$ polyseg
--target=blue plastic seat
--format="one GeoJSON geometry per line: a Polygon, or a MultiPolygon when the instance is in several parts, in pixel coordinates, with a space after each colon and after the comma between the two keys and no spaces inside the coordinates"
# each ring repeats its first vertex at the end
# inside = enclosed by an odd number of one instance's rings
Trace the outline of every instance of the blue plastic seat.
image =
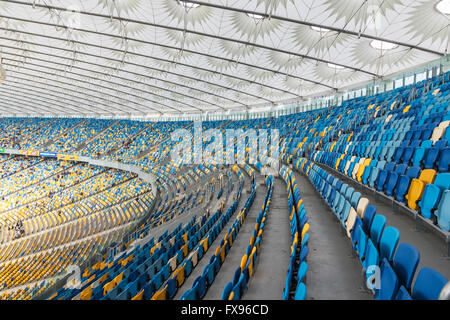
{"type": "Polygon", "coordinates": [[[375,290],[375,300],[394,300],[397,294],[399,287],[399,282],[398,278],[396,274],[386,259],[382,259],[380,266],[381,279],[380,282],[380,288],[375,290]]]}
{"type": "Polygon", "coordinates": [[[297,283],[303,282],[305,278],[308,268],[308,264],[304,261],[302,261],[299,267],[297,274],[297,283]]]}
{"type": "Polygon", "coordinates": [[[356,242],[356,250],[361,263],[364,266],[365,255],[367,246],[367,236],[365,232],[363,230],[361,226],[358,226],[358,230],[359,229],[356,233],[358,234],[358,238],[356,242]]]}
{"type": "Polygon", "coordinates": [[[359,232],[362,231],[362,220],[357,215],[353,228],[350,233],[352,244],[353,250],[356,251],[357,249],[357,243],[359,239],[360,235],[359,232]]]}
{"type": "Polygon", "coordinates": [[[447,147],[447,148],[442,149],[440,152],[439,158],[437,163],[438,171],[441,172],[449,172],[450,162],[450,148],[447,147]]]}
{"type": "Polygon", "coordinates": [[[379,168],[375,167],[376,168],[372,168],[372,169],[369,176],[368,180],[368,184],[371,188],[375,188],[376,184],[375,184],[379,174],[380,170],[379,168]]]}
{"type": "Polygon", "coordinates": [[[306,287],[304,283],[302,281],[297,287],[295,293],[294,300],[305,300],[306,296],[306,287]]]}
{"type": "Polygon", "coordinates": [[[412,300],[412,299],[410,295],[405,287],[401,285],[398,290],[397,294],[395,298],[395,300],[412,300]]]}
{"type": "Polygon", "coordinates": [[[397,185],[395,189],[395,196],[396,200],[400,202],[404,202],[405,200],[405,196],[407,193],[409,189],[412,179],[418,178],[421,170],[420,167],[410,167],[406,173],[406,175],[402,175],[399,177],[397,185]]]}
{"type": "Polygon", "coordinates": [[[420,167],[423,159],[425,155],[427,150],[432,147],[433,143],[433,141],[431,140],[427,140],[423,141],[420,147],[416,147],[413,154],[411,161],[413,166],[415,166],[420,167]]]}
{"type": "Polygon", "coordinates": [[[204,295],[205,296],[207,288],[206,285],[206,280],[203,276],[199,276],[194,280],[193,287],[191,288],[195,289],[197,299],[203,299],[204,295]]]}
{"type": "Polygon", "coordinates": [[[351,206],[350,202],[346,200],[344,204],[344,207],[341,213],[339,218],[340,218],[342,226],[345,228],[345,222],[346,222],[350,212],[351,206]]]}
{"type": "Polygon", "coordinates": [[[362,196],[360,192],[354,192],[351,198],[351,201],[350,201],[353,208],[356,210],[359,202],[361,198],[361,196],[362,196]]]}
{"type": "Polygon", "coordinates": [[[378,191],[383,191],[386,180],[389,172],[394,170],[395,166],[396,165],[392,162],[388,162],[390,163],[387,163],[385,168],[378,173],[378,176],[376,182],[376,187],[378,191]]]}
{"type": "Polygon", "coordinates": [[[411,287],[411,284],[418,265],[420,260],[420,254],[418,250],[413,246],[406,243],[402,243],[398,245],[398,247],[394,259],[393,264],[393,268],[397,275],[400,281],[400,284],[404,286],[408,291],[411,287]]]}
{"type": "Polygon", "coordinates": [[[424,267],[419,272],[412,291],[412,298],[415,300],[437,300],[443,287],[445,286],[448,281],[443,275],[433,269],[424,267]]]}
{"type": "Polygon", "coordinates": [[[386,218],[384,215],[376,214],[374,218],[373,219],[370,230],[370,237],[372,241],[376,248],[378,248],[382,234],[384,230],[386,223],[386,218]]]}
{"type": "Polygon", "coordinates": [[[197,300],[196,293],[196,291],[192,288],[183,293],[183,294],[180,298],[180,300],[197,300]]]}
{"type": "Polygon", "coordinates": [[[371,205],[368,205],[365,210],[363,220],[362,218],[363,227],[363,231],[367,234],[369,234],[372,223],[373,220],[376,214],[376,207],[371,205]]]}
{"type": "Polygon", "coordinates": [[[434,165],[438,157],[440,150],[439,148],[433,147],[429,149],[428,150],[423,160],[424,168],[427,169],[434,169],[434,165]]]}
{"type": "Polygon", "coordinates": [[[395,228],[391,226],[386,226],[382,234],[380,241],[380,259],[387,259],[387,261],[392,262],[396,250],[400,239],[400,232],[395,228]]]}
{"type": "Polygon", "coordinates": [[[421,200],[419,202],[420,212],[425,218],[432,219],[434,209],[438,206],[442,193],[446,190],[450,189],[450,173],[441,173],[437,175],[433,184],[426,184],[421,200]]]}
{"type": "Polygon", "coordinates": [[[221,300],[228,300],[229,297],[233,289],[233,284],[232,282],[228,282],[225,286],[221,296],[221,300]]]}
{"type": "Polygon", "coordinates": [[[377,270],[373,267],[378,267],[380,262],[379,257],[379,253],[377,249],[371,239],[368,239],[367,244],[363,266],[365,271],[366,277],[368,280],[376,271],[377,270]]]}
{"type": "Polygon", "coordinates": [[[435,212],[435,214],[437,218],[437,222],[440,228],[446,231],[450,231],[450,190],[446,190],[442,195],[439,203],[438,208],[435,212]]]}
{"type": "Polygon", "coordinates": [[[393,160],[392,161],[396,163],[400,163],[400,161],[402,157],[403,153],[405,149],[406,148],[401,146],[397,148],[396,148],[393,156],[393,160]]]}
{"type": "Polygon", "coordinates": [[[396,187],[399,176],[404,175],[407,168],[407,164],[401,164],[396,167],[395,171],[393,171],[389,172],[385,186],[385,192],[388,196],[392,196],[394,188],[396,187]]]}
{"type": "Polygon", "coordinates": [[[408,165],[409,164],[414,152],[415,148],[415,146],[410,146],[405,148],[401,158],[401,162],[408,165]]]}

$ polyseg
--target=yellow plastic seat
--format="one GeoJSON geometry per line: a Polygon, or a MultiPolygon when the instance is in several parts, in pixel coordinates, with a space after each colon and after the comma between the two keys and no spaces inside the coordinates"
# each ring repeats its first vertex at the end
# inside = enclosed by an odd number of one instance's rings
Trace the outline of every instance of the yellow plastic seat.
{"type": "Polygon", "coordinates": [[[306,223],[303,228],[302,230],[301,237],[302,243],[303,241],[303,239],[305,235],[308,231],[310,227],[311,226],[307,223],[306,223]]]}
{"type": "Polygon", "coordinates": [[[369,158],[364,161],[364,162],[358,169],[356,176],[358,181],[361,182],[362,180],[362,176],[364,172],[366,167],[369,166],[372,160],[372,159],[369,158]]]}
{"type": "Polygon", "coordinates": [[[405,197],[407,199],[408,207],[414,210],[416,210],[418,206],[417,203],[421,198],[423,194],[426,185],[434,182],[436,175],[436,171],[433,169],[426,169],[421,172],[419,179],[413,179],[407,194],[405,197]]]}
{"type": "Polygon", "coordinates": [[[167,284],[164,288],[158,291],[152,296],[151,300],[166,300],[167,298],[167,284]]]}
{"type": "Polygon", "coordinates": [[[131,300],[143,300],[144,290],[143,288],[142,290],[133,297],[132,298],[131,300]]]}
{"type": "Polygon", "coordinates": [[[240,267],[242,272],[244,270],[247,262],[247,256],[246,254],[242,257],[240,267]]]}
{"type": "Polygon", "coordinates": [[[92,296],[92,291],[93,291],[91,286],[89,286],[83,290],[80,295],[80,300],[89,300],[92,296]]]}
{"type": "Polygon", "coordinates": [[[177,286],[180,287],[181,287],[184,282],[185,278],[184,266],[178,268],[176,272],[176,276],[177,286]]]}
{"type": "Polygon", "coordinates": [[[110,292],[114,287],[114,280],[111,281],[107,283],[103,286],[103,294],[104,296],[110,292]]]}

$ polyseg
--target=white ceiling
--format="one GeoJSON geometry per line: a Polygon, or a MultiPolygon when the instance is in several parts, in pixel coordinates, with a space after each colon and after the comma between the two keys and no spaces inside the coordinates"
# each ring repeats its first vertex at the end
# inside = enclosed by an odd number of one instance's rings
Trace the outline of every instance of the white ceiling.
{"type": "MultiPolygon", "coordinates": [[[[40,115],[139,116],[236,110],[311,97],[390,74],[439,58],[449,50],[449,16],[436,10],[436,5],[442,1],[428,0],[229,0],[184,1],[170,0],[0,0],[0,54],[7,79],[0,86],[0,111],[2,115],[40,115]]],[[[444,0],[441,5],[450,6],[450,0],[444,0]]]]}

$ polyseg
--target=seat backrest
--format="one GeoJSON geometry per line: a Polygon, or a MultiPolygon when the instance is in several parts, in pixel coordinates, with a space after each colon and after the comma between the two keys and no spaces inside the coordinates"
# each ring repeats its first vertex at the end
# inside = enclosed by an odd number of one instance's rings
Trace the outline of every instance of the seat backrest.
{"type": "Polygon", "coordinates": [[[420,167],[410,167],[406,173],[406,177],[407,175],[410,179],[417,178],[419,176],[420,172],[420,167]]]}
{"type": "Polygon", "coordinates": [[[433,141],[431,140],[425,140],[421,143],[421,147],[427,148],[431,148],[433,144],[433,141]]]}
{"type": "Polygon", "coordinates": [[[395,300],[412,300],[412,299],[406,288],[402,285],[400,285],[400,289],[399,287],[397,294],[395,298],[395,300]]]}
{"type": "Polygon", "coordinates": [[[363,229],[366,234],[368,234],[370,231],[370,227],[371,229],[372,222],[376,213],[376,207],[371,205],[368,205],[364,213],[363,222],[363,229]]]}
{"type": "Polygon", "coordinates": [[[434,185],[438,186],[439,187],[444,190],[450,189],[450,173],[440,173],[439,175],[438,173],[434,181],[434,185]]]}
{"type": "Polygon", "coordinates": [[[341,187],[340,193],[345,196],[346,192],[348,188],[348,185],[347,184],[343,184],[341,187]]]}
{"type": "Polygon", "coordinates": [[[412,292],[412,298],[415,300],[437,300],[443,287],[445,286],[448,281],[444,276],[437,271],[433,269],[424,267],[420,270],[414,285],[412,292]]]}
{"type": "Polygon", "coordinates": [[[378,162],[377,167],[378,168],[381,170],[382,170],[384,169],[386,165],[386,161],[384,160],[382,160],[378,162]]]}
{"type": "Polygon", "coordinates": [[[391,226],[387,226],[384,230],[381,237],[380,244],[380,259],[386,258],[390,263],[393,260],[395,252],[397,248],[400,237],[400,232],[395,228],[391,226]]]}
{"type": "Polygon", "coordinates": [[[351,200],[350,201],[353,208],[357,209],[359,202],[359,201],[361,198],[361,193],[359,192],[354,192],[351,197],[351,200]]]}
{"type": "Polygon", "coordinates": [[[398,292],[399,282],[398,278],[394,271],[386,259],[381,258],[382,260],[380,265],[381,273],[381,281],[380,288],[375,291],[375,300],[393,300],[398,292]]]}
{"type": "Polygon", "coordinates": [[[409,290],[411,287],[412,280],[420,260],[420,254],[418,250],[413,246],[409,244],[405,243],[399,244],[394,258],[393,267],[395,271],[399,278],[401,284],[409,290]]]}
{"type": "Polygon", "coordinates": [[[365,211],[367,206],[368,206],[369,202],[370,201],[366,198],[361,198],[358,203],[357,210],[357,212],[358,216],[362,219],[364,216],[365,211]]]}
{"type": "Polygon", "coordinates": [[[406,172],[407,166],[406,164],[401,164],[396,167],[395,171],[398,175],[402,175],[406,172]]]}
{"type": "Polygon", "coordinates": [[[386,172],[393,171],[395,167],[395,163],[394,162],[391,162],[387,163],[384,170],[388,171],[386,172]]]}
{"type": "Polygon", "coordinates": [[[434,147],[434,148],[441,149],[445,148],[447,145],[447,140],[445,139],[441,139],[443,140],[439,140],[435,142],[434,147]]]}
{"type": "Polygon", "coordinates": [[[434,180],[436,175],[436,171],[433,169],[426,169],[422,171],[419,177],[419,181],[420,180],[427,184],[432,183],[433,183],[434,180]]]}
{"type": "Polygon", "coordinates": [[[370,230],[370,237],[372,240],[375,246],[378,248],[382,234],[384,230],[386,223],[386,217],[383,215],[378,214],[374,216],[370,230]]]}
{"type": "Polygon", "coordinates": [[[346,192],[345,196],[347,200],[350,200],[355,190],[353,187],[349,187],[346,191],[346,192]]]}

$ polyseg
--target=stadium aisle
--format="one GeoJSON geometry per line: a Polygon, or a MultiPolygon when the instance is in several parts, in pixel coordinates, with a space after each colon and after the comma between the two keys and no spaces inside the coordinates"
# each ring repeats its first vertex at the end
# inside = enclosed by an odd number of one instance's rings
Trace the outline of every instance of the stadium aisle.
{"type": "Polygon", "coordinates": [[[361,271],[361,267],[358,259],[352,256],[351,242],[343,232],[338,222],[335,218],[330,209],[320,196],[308,179],[302,174],[295,170],[294,173],[308,214],[310,227],[309,231],[310,237],[308,244],[310,250],[308,257],[307,291],[307,295],[306,299],[317,300],[329,299],[330,300],[373,300],[372,294],[360,290],[363,284],[363,279],[361,271]]]}
{"type": "Polygon", "coordinates": [[[387,220],[390,225],[396,228],[400,231],[401,237],[400,243],[408,243],[416,247],[420,253],[420,261],[417,270],[419,270],[423,267],[430,267],[442,273],[445,277],[450,278],[450,257],[446,256],[447,248],[444,240],[435,233],[424,229],[417,231],[415,221],[405,213],[401,212],[396,213],[392,206],[379,197],[375,197],[374,194],[361,187],[351,179],[332,170],[327,166],[317,163],[320,166],[325,170],[343,180],[348,184],[353,186],[357,190],[361,192],[363,197],[369,198],[369,203],[375,205],[377,209],[377,213],[385,215],[387,220]]]}
{"type": "MultiPolygon", "coordinates": [[[[211,256],[215,254],[213,249],[217,247],[217,245],[224,237],[228,233],[229,229],[233,224],[236,216],[239,212],[239,210],[236,210],[235,214],[232,216],[221,232],[211,246],[211,247],[202,259],[200,260],[195,268],[190,275],[185,281],[182,286],[178,291],[173,300],[179,300],[186,290],[191,288],[196,278],[201,275],[206,265],[208,265],[210,261],[211,256]]],[[[236,195],[238,190],[238,185],[235,185],[229,197],[228,197],[224,212],[231,206],[234,201],[236,195]]],[[[245,201],[242,196],[239,202],[238,209],[245,201]]],[[[244,187],[250,182],[246,179],[244,183],[244,187]]],[[[236,175],[233,172],[233,179],[237,179],[236,175]]],[[[226,195],[225,191],[223,195],[226,195]]],[[[223,196],[222,197],[220,200],[222,200],[223,196]]]]}
{"type": "MultiPolygon", "coordinates": [[[[260,211],[263,203],[266,192],[266,187],[259,184],[264,178],[258,174],[256,174],[257,189],[254,202],[241,228],[237,237],[229,251],[226,258],[223,263],[219,272],[204,298],[206,300],[213,300],[220,299],[224,288],[227,283],[233,280],[234,273],[241,262],[242,257],[245,253],[249,243],[259,211],[260,211]]],[[[241,198],[246,199],[250,194],[244,191],[241,198]]],[[[249,184],[245,184],[244,190],[249,190],[249,184]]],[[[244,173],[245,178],[249,177],[245,174],[244,173]]],[[[237,209],[240,210],[242,205],[237,209]]]]}
{"type": "Polygon", "coordinates": [[[285,283],[286,275],[289,266],[290,250],[291,243],[290,234],[290,224],[288,212],[288,200],[286,190],[286,186],[280,178],[274,179],[273,199],[277,199],[270,204],[267,222],[265,225],[263,240],[261,244],[261,250],[255,265],[255,272],[248,285],[248,291],[243,297],[244,300],[252,300],[261,299],[274,300],[281,299],[285,283]]]}

